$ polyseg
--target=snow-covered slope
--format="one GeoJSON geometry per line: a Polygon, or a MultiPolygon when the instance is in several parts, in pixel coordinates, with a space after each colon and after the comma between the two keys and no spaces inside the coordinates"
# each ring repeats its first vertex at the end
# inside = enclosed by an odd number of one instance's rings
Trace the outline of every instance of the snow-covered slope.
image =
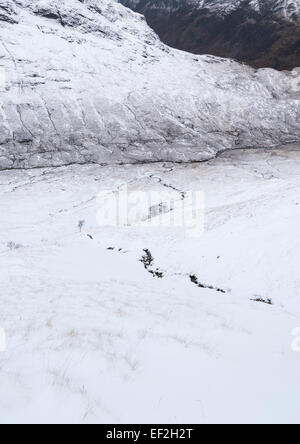
{"type": "Polygon", "coordinates": [[[199,54],[204,54],[208,53],[220,56],[235,58],[256,67],[271,67],[282,70],[291,69],[300,65],[300,47],[299,43],[300,23],[300,0],[160,0],[119,0],[125,5],[145,15],[148,22],[158,34],[164,42],[174,47],[199,54]]]}
{"type": "Polygon", "coordinates": [[[5,73],[6,81],[0,92],[0,168],[36,167],[88,162],[111,163],[169,160],[182,161],[208,159],[224,149],[266,145],[271,146],[300,140],[299,118],[300,114],[299,92],[292,90],[291,74],[281,74],[271,70],[256,71],[228,60],[217,59],[211,56],[197,57],[170,49],[164,46],[146,24],[143,18],[113,0],[51,0],[0,0],[0,66],[5,73]]]}
{"type": "Polygon", "coordinates": [[[6,330],[7,348],[0,356],[0,423],[38,422],[107,423],[252,423],[300,423],[299,351],[300,321],[300,245],[299,230],[300,146],[271,151],[262,149],[228,153],[207,163],[176,165],[170,164],[115,166],[77,165],[55,169],[0,172],[0,202],[0,294],[1,300],[0,327],[6,330]],[[108,227],[97,225],[96,214],[104,211],[97,193],[117,192],[126,183],[134,201],[140,193],[156,192],[157,204],[171,200],[181,201],[183,192],[202,190],[205,194],[205,231],[201,237],[190,238],[181,227],[152,225],[137,212],[139,223],[108,227]],[[155,277],[139,262],[147,248],[154,258],[153,269],[160,268],[163,278],[155,277]],[[210,288],[200,288],[191,281],[191,275],[197,276],[199,284],[210,288]],[[252,300],[272,300],[273,306],[252,300]]]}

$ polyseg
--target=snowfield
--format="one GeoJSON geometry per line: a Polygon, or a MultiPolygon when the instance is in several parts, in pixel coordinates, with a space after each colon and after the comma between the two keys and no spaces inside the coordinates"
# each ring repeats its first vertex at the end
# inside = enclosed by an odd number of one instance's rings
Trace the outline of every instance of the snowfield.
{"type": "Polygon", "coordinates": [[[300,326],[299,273],[300,251],[299,225],[300,211],[300,146],[290,146],[274,150],[255,150],[228,152],[218,158],[202,164],[175,164],[165,163],[111,167],[92,165],[0,172],[0,189],[0,287],[1,301],[0,326],[6,330],[7,350],[0,354],[0,423],[120,423],[213,423],[220,422],[291,423],[300,421],[300,354],[296,352],[300,340],[291,333],[300,326]],[[113,191],[126,184],[130,191],[161,192],[165,200],[182,200],[189,191],[203,191],[205,195],[205,231],[201,237],[189,237],[181,227],[147,227],[142,213],[140,224],[111,227],[99,226],[99,193],[113,191]],[[144,250],[151,252],[154,262],[145,266],[140,261],[145,254],[144,250]],[[153,275],[158,269],[162,276],[153,275]]]}

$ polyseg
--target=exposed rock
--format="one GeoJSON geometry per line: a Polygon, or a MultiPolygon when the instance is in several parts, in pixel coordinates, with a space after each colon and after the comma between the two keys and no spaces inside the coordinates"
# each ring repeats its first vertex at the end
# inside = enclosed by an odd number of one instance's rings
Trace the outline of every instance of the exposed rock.
{"type": "Polygon", "coordinates": [[[199,57],[173,50],[163,45],[141,16],[132,12],[113,0],[51,0],[36,1],[22,0],[11,2],[0,0],[0,11],[4,11],[0,17],[0,66],[5,72],[6,81],[0,92],[1,103],[0,116],[0,168],[23,168],[93,162],[102,163],[173,161],[198,161],[212,158],[220,151],[235,148],[270,146],[299,141],[300,94],[293,86],[294,77],[290,74],[267,70],[257,71],[234,62],[209,56],[199,57]]]}
{"type": "Polygon", "coordinates": [[[3,0],[5,1],[1,1],[0,8],[0,21],[11,23],[17,23],[17,11],[15,6],[15,2],[14,2],[10,0],[3,0]]]}

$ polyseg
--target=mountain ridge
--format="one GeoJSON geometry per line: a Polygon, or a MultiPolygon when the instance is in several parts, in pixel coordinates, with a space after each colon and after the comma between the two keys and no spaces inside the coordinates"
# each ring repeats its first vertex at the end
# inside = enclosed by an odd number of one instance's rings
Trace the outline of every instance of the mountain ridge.
{"type": "Polygon", "coordinates": [[[120,2],[138,12],[144,14],[149,24],[166,44],[176,48],[198,54],[204,54],[209,53],[217,56],[234,58],[258,68],[269,67],[281,70],[290,70],[300,65],[300,0],[233,0],[229,1],[207,0],[120,0],[120,2]]]}
{"type": "Polygon", "coordinates": [[[81,163],[113,164],[168,161],[183,162],[208,160],[226,149],[253,147],[267,147],[300,141],[299,122],[300,118],[299,91],[293,89],[293,75],[267,70],[255,70],[231,61],[210,56],[199,57],[167,48],[147,25],[144,18],[112,0],[103,0],[100,5],[97,0],[66,0],[58,1],[0,0],[0,67],[5,74],[6,82],[0,93],[1,102],[0,117],[0,169],[44,167],[81,163]]]}

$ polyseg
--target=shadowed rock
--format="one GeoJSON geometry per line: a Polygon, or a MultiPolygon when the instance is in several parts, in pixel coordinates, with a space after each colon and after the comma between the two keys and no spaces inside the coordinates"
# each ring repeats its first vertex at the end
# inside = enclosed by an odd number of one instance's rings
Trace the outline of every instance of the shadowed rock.
{"type": "Polygon", "coordinates": [[[212,0],[197,1],[193,0],[120,0],[120,2],[138,12],[144,14],[149,24],[166,44],[176,48],[198,54],[212,54],[217,56],[234,58],[258,68],[269,67],[281,70],[290,70],[300,65],[300,0],[232,0],[228,1],[212,0]]]}

